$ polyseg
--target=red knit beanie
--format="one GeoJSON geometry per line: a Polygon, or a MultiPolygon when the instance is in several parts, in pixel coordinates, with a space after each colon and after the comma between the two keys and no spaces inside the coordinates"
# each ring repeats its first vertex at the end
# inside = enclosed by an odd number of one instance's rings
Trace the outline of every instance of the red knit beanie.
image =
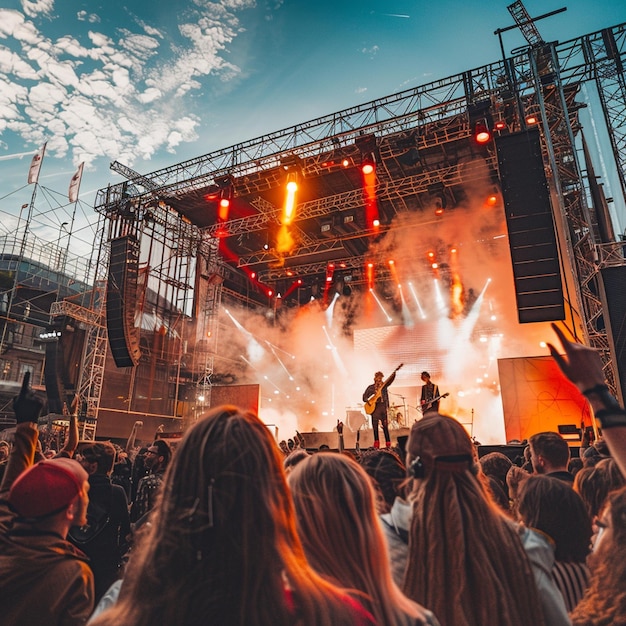
{"type": "Polygon", "coordinates": [[[62,457],[42,461],[32,466],[19,476],[10,489],[9,502],[20,517],[27,519],[37,519],[52,515],[63,510],[83,491],[84,484],[88,479],[88,474],[77,461],[62,457]]]}

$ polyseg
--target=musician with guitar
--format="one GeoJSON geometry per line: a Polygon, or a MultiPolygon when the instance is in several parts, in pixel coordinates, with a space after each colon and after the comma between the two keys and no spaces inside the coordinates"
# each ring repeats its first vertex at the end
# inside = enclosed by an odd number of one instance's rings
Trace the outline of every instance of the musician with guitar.
{"type": "Polygon", "coordinates": [[[420,407],[423,414],[430,412],[438,412],[440,399],[450,394],[441,395],[437,384],[433,383],[430,378],[430,374],[426,371],[421,372],[421,379],[424,383],[421,390],[420,407]]]}
{"type": "Polygon", "coordinates": [[[388,418],[389,400],[387,387],[395,380],[396,372],[402,367],[401,363],[392,373],[387,379],[383,380],[383,373],[379,371],[374,374],[374,383],[369,385],[365,390],[362,398],[365,403],[365,411],[369,416],[371,414],[374,439],[374,448],[380,448],[378,427],[380,422],[382,426],[387,448],[391,447],[391,443],[388,425],[388,418]]]}

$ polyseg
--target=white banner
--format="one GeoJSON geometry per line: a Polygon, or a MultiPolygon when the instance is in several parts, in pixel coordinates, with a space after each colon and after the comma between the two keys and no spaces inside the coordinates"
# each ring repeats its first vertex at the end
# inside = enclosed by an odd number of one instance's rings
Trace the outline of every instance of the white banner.
{"type": "Polygon", "coordinates": [[[78,198],[81,181],[83,172],[84,162],[81,162],[78,167],[77,171],[73,176],[70,182],[68,193],[69,202],[72,203],[77,202],[78,198]]]}
{"type": "Polygon", "coordinates": [[[45,152],[46,146],[48,144],[44,144],[40,151],[33,156],[29,170],[28,177],[28,184],[37,183],[41,166],[45,152]]]}

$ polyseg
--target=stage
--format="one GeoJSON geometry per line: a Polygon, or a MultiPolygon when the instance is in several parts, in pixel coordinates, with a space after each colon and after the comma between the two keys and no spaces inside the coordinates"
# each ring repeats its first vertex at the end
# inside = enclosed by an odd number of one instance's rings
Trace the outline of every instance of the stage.
{"type": "MultiPolygon", "coordinates": [[[[337,449],[339,446],[338,432],[334,431],[329,432],[320,431],[306,432],[301,433],[304,439],[306,449],[318,449],[323,445],[327,446],[332,449],[337,449]]],[[[355,431],[349,430],[344,424],[344,448],[349,449],[355,449],[358,435],[360,449],[366,449],[372,447],[374,442],[373,431],[371,428],[355,431]]],[[[410,430],[409,428],[402,427],[395,429],[390,429],[390,434],[392,445],[395,446],[398,441],[398,437],[408,437],[410,430]]],[[[382,448],[386,445],[382,428],[379,428],[379,434],[382,448]]]]}

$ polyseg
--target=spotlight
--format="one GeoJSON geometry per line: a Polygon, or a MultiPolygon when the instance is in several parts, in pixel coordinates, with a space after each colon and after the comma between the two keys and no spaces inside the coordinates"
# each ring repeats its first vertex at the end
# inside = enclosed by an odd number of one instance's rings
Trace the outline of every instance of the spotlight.
{"type": "Polygon", "coordinates": [[[487,197],[486,201],[486,205],[490,207],[496,206],[498,202],[498,195],[496,194],[491,194],[487,197]]]}
{"type": "Polygon", "coordinates": [[[491,133],[484,119],[477,121],[474,128],[474,139],[477,144],[483,145],[491,141],[492,137],[491,133]]]}
{"type": "Polygon", "coordinates": [[[538,124],[538,118],[534,115],[528,115],[525,120],[527,125],[531,126],[534,125],[538,124]]]}
{"type": "Polygon", "coordinates": [[[375,164],[373,158],[370,156],[363,159],[361,166],[362,173],[367,176],[373,174],[375,170],[375,164]]]}

